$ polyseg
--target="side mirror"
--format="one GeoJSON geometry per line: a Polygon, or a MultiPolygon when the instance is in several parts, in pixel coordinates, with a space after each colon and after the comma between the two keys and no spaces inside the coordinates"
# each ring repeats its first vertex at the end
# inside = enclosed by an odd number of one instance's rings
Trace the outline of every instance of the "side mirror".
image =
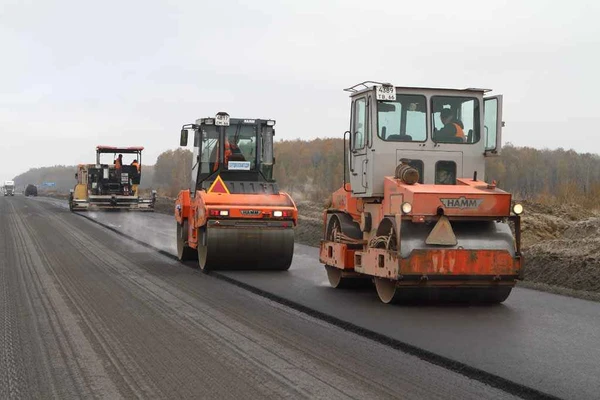
{"type": "Polygon", "coordinates": [[[188,130],[186,129],[182,129],[181,131],[180,142],[180,146],[187,146],[188,140],[188,130]]]}
{"type": "Polygon", "coordinates": [[[75,173],[75,179],[78,179],[78,173],[75,173]]]}
{"type": "Polygon", "coordinates": [[[276,159],[274,155],[273,157],[273,165],[275,165],[276,161],[276,159]]]}

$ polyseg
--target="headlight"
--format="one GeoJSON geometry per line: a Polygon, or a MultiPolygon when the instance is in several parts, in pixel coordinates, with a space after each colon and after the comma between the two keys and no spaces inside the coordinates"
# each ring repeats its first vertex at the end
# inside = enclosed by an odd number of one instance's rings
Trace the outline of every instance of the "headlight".
{"type": "Polygon", "coordinates": [[[518,215],[522,214],[524,210],[522,205],[517,203],[518,204],[513,205],[513,213],[517,215],[518,215]]]}
{"type": "Polygon", "coordinates": [[[219,215],[222,216],[227,216],[229,215],[229,211],[227,210],[220,210],[219,215]]]}
{"type": "Polygon", "coordinates": [[[412,205],[410,203],[406,202],[401,205],[401,209],[404,214],[407,214],[411,213],[412,209],[412,205]]]}
{"type": "Polygon", "coordinates": [[[273,217],[281,217],[283,216],[283,212],[281,211],[273,211],[273,217]]]}
{"type": "Polygon", "coordinates": [[[273,126],[275,125],[275,121],[273,120],[269,120],[266,122],[267,126],[273,126]]]}

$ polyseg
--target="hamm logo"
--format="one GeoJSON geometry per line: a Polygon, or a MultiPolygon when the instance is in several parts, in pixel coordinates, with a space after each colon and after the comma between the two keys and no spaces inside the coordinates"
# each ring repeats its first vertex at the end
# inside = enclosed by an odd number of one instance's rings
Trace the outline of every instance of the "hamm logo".
{"type": "Polygon", "coordinates": [[[473,209],[475,209],[479,207],[483,201],[483,199],[468,199],[464,197],[455,198],[439,199],[446,208],[473,209]]]}
{"type": "Polygon", "coordinates": [[[260,213],[260,211],[258,210],[241,210],[241,213],[244,215],[259,215],[260,213]]]}

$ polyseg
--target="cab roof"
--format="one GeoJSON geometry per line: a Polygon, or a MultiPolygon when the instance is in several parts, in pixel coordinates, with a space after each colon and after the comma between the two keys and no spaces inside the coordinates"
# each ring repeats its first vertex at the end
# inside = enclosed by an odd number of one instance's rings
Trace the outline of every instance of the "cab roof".
{"type": "Polygon", "coordinates": [[[141,152],[145,148],[143,147],[123,147],[103,146],[99,145],[95,150],[99,153],[124,153],[129,154],[141,152]]]}
{"type": "Polygon", "coordinates": [[[422,90],[458,91],[462,91],[479,92],[487,93],[492,91],[492,89],[480,88],[466,88],[462,89],[454,88],[429,87],[407,86],[395,86],[390,83],[371,81],[364,81],[343,90],[354,94],[359,93],[364,91],[371,90],[374,86],[381,85],[386,85],[393,86],[397,89],[422,90]]]}

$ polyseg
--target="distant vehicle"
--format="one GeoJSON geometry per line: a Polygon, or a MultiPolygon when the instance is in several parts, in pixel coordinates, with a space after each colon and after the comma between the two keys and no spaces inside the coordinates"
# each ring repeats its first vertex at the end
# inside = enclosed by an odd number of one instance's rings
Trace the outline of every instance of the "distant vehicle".
{"type": "Polygon", "coordinates": [[[14,196],[14,192],[15,186],[14,181],[5,181],[4,186],[4,196],[14,196]]]}
{"type": "Polygon", "coordinates": [[[30,184],[26,187],[25,192],[25,196],[36,196],[38,195],[37,188],[35,185],[31,184],[30,184]]]}
{"type": "Polygon", "coordinates": [[[153,190],[151,198],[140,198],[138,188],[141,180],[142,164],[141,158],[143,147],[120,147],[96,146],[96,164],[80,164],[76,174],[77,184],[71,191],[69,199],[70,211],[99,209],[106,210],[114,210],[119,209],[128,210],[153,211],[157,193],[153,190]],[[118,154],[124,154],[134,158],[138,165],[132,163],[128,165],[124,163],[119,166],[115,163],[118,154]],[[101,160],[101,155],[111,154],[110,163],[101,160]]]}

